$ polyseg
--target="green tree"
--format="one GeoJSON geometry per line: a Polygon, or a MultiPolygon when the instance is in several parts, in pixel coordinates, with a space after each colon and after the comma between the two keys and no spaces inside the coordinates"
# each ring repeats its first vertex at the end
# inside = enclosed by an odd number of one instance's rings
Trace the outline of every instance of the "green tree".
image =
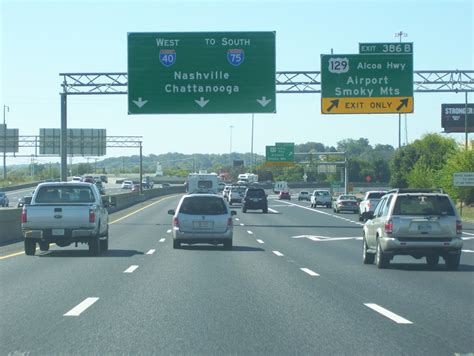
{"type": "Polygon", "coordinates": [[[460,150],[450,155],[447,160],[446,163],[439,173],[437,184],[441,187],[454,199],[462,199],[468,204],[474,204],[474,187],[458,187],[453,185],[453,174],[457,172],[474,172],[474,150],[460,150]]]}
{"type": "Polygon", "coordinates": [[[412,170],[407,174],[407,178],[408,184],[410,188],[435,188],[436,185],[435,180],[435,174],[436,172],[420,159],[420,160],[416,162],[412,170]]]}

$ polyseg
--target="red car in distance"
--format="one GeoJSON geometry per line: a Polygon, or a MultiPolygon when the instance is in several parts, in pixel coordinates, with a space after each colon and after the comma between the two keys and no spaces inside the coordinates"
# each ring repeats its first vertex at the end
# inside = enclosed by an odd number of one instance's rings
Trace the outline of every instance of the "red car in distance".
{"type": "Polygon", "coordinates": [[[290,192],[286,191],[280,191],[279,194],[279,200],[284,200],[282,199],[291,200],[291,197],[290,192]]]}

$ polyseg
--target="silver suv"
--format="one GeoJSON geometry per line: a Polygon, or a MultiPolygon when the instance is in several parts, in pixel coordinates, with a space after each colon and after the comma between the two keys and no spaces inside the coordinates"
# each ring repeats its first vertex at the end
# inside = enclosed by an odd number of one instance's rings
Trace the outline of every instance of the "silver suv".
{"type": "Polygon", "coordinates": [[[387,193],[381,200],[374,212],[368,212],[367,220],[363,228],[363,262],[370,265],[375,261],[378,268],[386,268],[395,255],[409,255],[417,259],[425,257],[428,265],[433,266],[438,265],[439,257],[443,257],[447,268],[454,271],[459,267],[462,247],[462,225],[461,220],[452,201],[449,196],[441,191],[425,190],[395,189],[387,193]]]}

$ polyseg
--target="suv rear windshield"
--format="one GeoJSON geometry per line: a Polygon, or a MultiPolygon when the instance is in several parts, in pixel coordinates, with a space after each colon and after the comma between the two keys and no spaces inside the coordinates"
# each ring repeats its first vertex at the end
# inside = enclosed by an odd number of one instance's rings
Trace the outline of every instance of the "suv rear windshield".
{"type": "Polygon", "coordinates": [[[247,189],[246,196],[249,197],[265,197],[265,192],[261,189],[249,189],[248,191],[247,189]]]}
{"type": "Polygon", "coordinates": [[[94,195],[89,187],[79,186],[69,186],[65,187],[41,187],[36,196],[35,201],[37,203],[89,203],[95,201],[94,195]]]}
{"type": "Polygon", "coordinates": [[[192,196],[184,199],[182,203],[180,208],[179,213],[193,215],[220,215],[227,214],[227,208],[225,203],[223,199],[218,197],[198,196],[192,196]]]}
{"type": "Polygon", "coordinates": [[[321,196],[323,195],[327,195],[331,194],[327,191],[317,191],[316,194],[321,196]]]}
{"type": "Polygon", "coordinates": [[[447,196],[442,196],[408,195],[406,196],[401,195],[397,199],[395,205],[393,215],[445,215],[454,216],[455,212],[447,196]]]}
{"type": "Polygon", "coordinates": [[[386,192],[372,192],[374,193],[369,193],[368,197],[366,198],[369,199],[379,199],[383,197],[385,194],[386,196],[386,192]]]}

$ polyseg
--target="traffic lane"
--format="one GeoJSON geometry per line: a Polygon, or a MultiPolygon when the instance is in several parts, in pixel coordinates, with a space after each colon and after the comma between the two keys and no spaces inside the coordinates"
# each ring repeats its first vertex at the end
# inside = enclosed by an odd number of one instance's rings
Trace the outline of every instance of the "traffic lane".
{"type": "Polygon", "coordinates": [[[356,224],[341,220],[337,215],[321,214],[314,211],[313,216],[307,215],[312,212],[304,208],[302,212],[295,211],[295,205],[289,205],[288,208],[279,207],[280,214],[268,215],[273,219],[277,219],[283,228],[277,228],[277,233],[268,234],[264,226],[277,226],[277,222],[266,224],[256,223],[260,218],[255,214],[248,214],[242,221],[246,227],[253,226],[251,239],[262,239],[266,245],[283,253],[288,258],[301,264],[310,265],[317,273],[330,279],[339,288],[347,288],[349,294],[352,290],[368,300],[377,300],[409,315],[413,315],[422,323],[426,324],[434,335],[439,334],[438,324],[449,325],[449,330],[443,330],[442,338],[448,335],[454,340],[458,340],[460,345],[473,346],[468,331],[472,331],[472,300],[474,300],[474,281],[472,277],[474,267],[472,254],[463,253],[460,271],[449,272],[442,266],[430,268],[424,263],[410,257],[396,256],[389,270],[379,270],[374,266],[362,265],[362,242],[356,237],[362,235],[362,229],[355,230],[350,227],[356,224]],[[346,236],[341,235],[341,229],[328,229],[335,221],[345,225],[346,236]],[[301,229],[305,226],[311,226],[309,234],[307,228],[301,229]],[[287,227],[294,226],[293,230],[287,227]],[[466,314],[466,309],[471,311],[466,314]]]}
{"type": "MultiPolygon", "coordinates": [[[[50,332],[52,339],[61,322],[53,316],[62,314],[87,297],[95,297],[104,288],[117,288],[113,283],[117,276],[131,266],[133,257],[144,258],[149,250],[152,241],[142,241],[141,236],[145,235],[137,224],[129,226],[110,224],[110,250],[98,257],[90,257],[85,245],[75,248],[71,246],[63,248],[53,247],[50,252],[33,257],[23,255],[1,260],[0,278],[2,285],[1,325],[3,330],[0,343],[9,349],[2,349],[6,353],[16,351],[35,350],[34,345],[44,343],[44,336],[50,332]],[[26,339],[31,343],[28,349],[22,349],[26,339]]],[[[151,236],[155,236],[153,229],[142,221],[143,228],[152,231],[151,236]]],[[[114,214],[112,215],[126,216],[136,210],[129,209],[125,214],[114,214]]],[[[173,200],[168,206],[175,205],[173,200]]],[[[162,236],[167,231],[161,231],[162,236]]],[[[160,200],[166,201],[165,197],[160,200]]]]}
{"type": "MultiPolygon", "coordinates": [[[[324,353],[347,353],[366,354],[375,348],[383,353],[401,353],[414,346],[422,336],[418,330],[402,330],[391,322],[372,313],[358,301],[348,300],[334,293],[332,286],[318,281],[304,273],[295,265],[277,257],[260,246],[247,243],[244,233],[236,231],[233,251],[227,251],[219,247],[195,246],[174,250],[171,244],[158,245],[156,253],[148,259],[131,275],[122,275],[122,282],[113,288],[104,288],[98,302],[77,318],[67,318],[60,331],[75,338],[56,337],[55,345],[41,346],[35,350],[39,353],[47,352],[80,353],[131,353],[135,354],[155,352],[164,353],[223,354],[235,353],[248,354],[265,354],[324,353]],[[361,331],[360,322],[369,326],[361,331]],[[394,338],[390,341],[384,340],[388,334],[394,338]],[[401,345],[396,336],[405,338],[401,345]],[[107,328],[102,326],[107,319],[107,328]]],[[[434,348],[448,352],[447,348],[436,343],[432,345],[417,347],[417,351],[433,352],[434,348]]],[[[138,223],[132,216],[131,223],[138,223]]],[[[143,237],[151,242],[151,237],[143,237]]]]}

